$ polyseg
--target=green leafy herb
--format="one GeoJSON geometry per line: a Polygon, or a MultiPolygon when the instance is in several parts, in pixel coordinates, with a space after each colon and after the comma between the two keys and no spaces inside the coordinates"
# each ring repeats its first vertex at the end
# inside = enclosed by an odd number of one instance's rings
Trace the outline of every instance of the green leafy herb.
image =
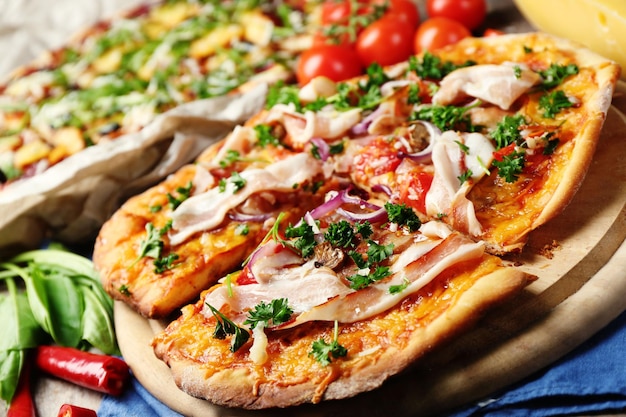
{"type": "Polygon", "coordinates": [[[557,137],[552,139],[549,134],[548,137],[545,138],[546,144],[543,151],[543,155],[549,155],[553,154],[560,141],[557,137]]]}
{"type": "Polygon", "coordinates": [[[436,56],[429,52],[425,52],[421,59],[421,60],[414,56],[409,57],[409,71],[414,71],[421,79],[427,79],[440,80],[448,74],[455,70],[463,67],[472,66],[476,64],[474,61],[469,60],[462,64],[457,65],[449,61],[442,61],[440,57],[436,56]]]}
{"type": "Polygon", "coordinates": [[[532,53],[533,51],[533,49],[532,48],[525,45],[524,44],[523,49],[526,54],[532,53]]]}
{"type": "Polygon", "coordinates": [[[411,116],[411,120],[424,120],[429,121],[443,131],[450,130],[458,130],[468,132],[475,132],[479,130],[479,127],[472,124],[468,111],[479,104],[470,106],[460,107],[451,105],[447,106],[435,105],[431,105],[422,107],[413,112],[411,116]]]}
{"type": "Polygon", "coordinates": [[[147,238],[141,242],[139,250],[139,255],[135,261],[131,265],[132,268],[141,258],[148,257],[156,259],[160,258],[164,247],[164,243],[161,238],[166,233],[171,229],[172,223],[170,219],[164,227],[159,229],[154,227],[152,223],[147,223],[145,227],[147,234],[147,238]]]}
{"type": "Polygon", "coordinates": [[[290,245],[298,250],[303,258],[306,258],[312,255],[314,248],[317,244],[312,226],[303,221],[300,225],[296,227],[289,225],[285,231],[285,236],[289,238],[298,238],[290,244],[290,245]]]}
{"type": "Polygon", "coordinates": [[[297,111],[301,111],[302,107],[299,97],[299,90],[297,86],[289,85],[285,85],[284,81],[280,81],[269,88],[269,89],[266,101],[266,108],[270,109],[278,104],[293,104],[297,111]]]}
{"type": "Polygon", "coordinates": [[[406,226],[412,232],[418,230],[421,226],[421,222],[419,218],[415,212],[409,207],[405,204],[396,204],[388,202],[383,206],[387,212],[389,221],[392,223],[395,223],[401,226],[406,226]]]}
{"type": "Polygon", "coordinates": [[[178,264],[174,263],[179,259],[179,255],[175,253],[171,253],[166,256],[161,258],[154,259],[153,263],[154,265],[154,273],[160,274],[167,270],[174,268],[178,264]]]}
{"type": "Polygon", "coordinates": [[[149,211],[152,213],[156,213],[162,210],[162,205],[158,204],[157,204],[149,207],[149,211]]]}
{"type": "Polygon", "coordinates": [[[241,157],[239,152],[235,150],[231,149],[227,150],[225,155],[223,159],[219,161],[219,165],[224,168],[225,168],[241,160],[241,157]]]}
{"type": "Polygon", "coordinates": [[[167,194],[167,196],[171,209],[174,210],[184,201],[190,197],[193,186],[192,182],[190,180],[186,187],[177,187],[176,190],[179,196],[175,196],[170,193],[167,194]]]}
{"type": "Polygon", "coordinates": [[[51,249],[27,251],[0,264],[0,280],[4,280],[9,295],[0,294],[0,316],[6,321],[0,330],[0,398],[10,404],[25,358],[25,351],[41,345],[53,343],[83,349],[94,347],[108,354],[119,354],[117,347],[113,323],[113,302],[101,285],[99,277],[92,264],[88,259],[61,249],[51,249]],[[19,277],[25,284],[23,289],[14,282],[19,277]]]}
{"type": "Polygon", "coordinates": [[[367,239],[373,234],[373,230],[370,222],[369,221],[366,221],[362,222],[358,222],[354,223],[355,231],[360,234],[363,239],[367,239]]]}
{"type": "Polygon", "coordinates": [[[329,366],[332,360],[331,357],[335,359],[347,356],[347,349],[338,343],[338,322],[335,320],[333,339],[331,343],[327,343],[323,338],[318,339],[317,341],[313,342],[311,352],[310,350],[309,355],[314,357],[322,366],[329,366]]]}
{"type": "Polygon", "coordinates": [[[570,101],[566,94],[561,90],[557,90],[550,93],[544,95],[540,98],[539,103],[539,107],[544,110],[543,116],[546,118],[555,118],[556,114],[562,110],[574,106],[574,102],[570,101]]]}
{"type": "Polygon", "coordinates": [[[541,86],[545,89],[550,89],[559,85],[569,76],[578,74],[579,70],[578,66],[574,64],[563,65],[552,63],[548,69],[537,72],[542,76],[542,82],[541,86]]]}
{"type": "Polygon", "coordinates": [[[371,240],[368,241],[369,245],[367,253],[368,257],[368,261],[370,265],[374,263],[379,263],[391,256],[393,254],[394,244],[385,245],[381,245],[371,240]]]}
{"type": "Polygon", "coordinates": [[[400,293],[406,289],[410,283],[408,279],[405,276],[402,283],[397,285],[391,285],[389,288],[389,293],[392,294],[396,294],[400,293]]]}
{"type": "Polygon", "coordinates": [[[522,171],[524,167],[525,161],[525,154],[522,152],[517,152],[515,151],[505,156],[504,155],[501,161],[495,160],[491,163],[498,169],[498,175],[503,178],[504,178],[506,182],[511,183],[515,182],[518,178],[522,171]]]}
{"type": "Polygon", "coordinates": [[[367,287],[375,282],[383,279],[391,274],[389,267],[385,266],[376,266],[373,272],[371,272],[367,275],[355,274],[346,278],[351,282],[350,286],[352,289],[359,290],[367,287]]]}
{"type": "Polygon", "coordinates": [[[470,150],[468,146],[461,142],[457,140],[455,140],[455,142],[459,147],[464,154],[468,155],[470,150]]]}
{"type": "Polygon", "coordinates": [[[355,232],[351,223],[350,223],[345,220],[342,220],[336,223],[331,223],[324,234],[324,239],[336,247],[340,247],[344,248],[349,247],[353,247],[354,245],[355,232]]]}
{"type": "Polygon", "coordinates": [[[518,65],[516,65],[513,67],[514,71],[514,75],[516,79],[520,79],[522,74],[522,70],[520,66],[518,65]]]}
{"type": "Polygon", "coordinates": [[[467,181],[472,177],[473,173],[471,169],[467,169],[466,171],[456,178],[460,179],[459,180],[461,184],[465,183],[467,181]]]}
{"type": "Polygon", "coordinates": [[[280,145],[279,139],[272,134],[272,127],[268,125],[260,124],[253,127],[257,135],[257,139],[259,146],[264,148],[269,145],[278,146],[280,145]]]}
{"type": "Polygon", "coordinates": [[[231,173],[229,180],[223,179],[225,178],[220,179],[218,184],[218,188],[220,192],[225,192],[229,183],[233,184],[234,188],[233,190],[233,194],[239,191],[244,188],[247,182],[246,179],[241,176],[240,173],[235,171],[231,173]]]}
{"type": "Polygon", "coordinates": [[[523,115],[518,114],[514,116],[506,116],[499,122],[494,130],[491,134],[491,137],[496,141],[497,149],[500,149],[514,143],[519,143],[523,139],[521,135],[521,126],[527,123],[523,115]]]}
{"type": "Polygon", "coordinates": [[[216,327],[213,333],[213,337],[221,340],[225,339],[227,335],[233,335],[230,348],[231,352],[235,352],[249,340],[251,334],[245,329],[236,325],[236,324],[219,311],[209,304],[205,303],[210,309],[217,322],[216,327]]]}
{"type": "Polygon", "coordinates": [[[288,306],[288,299],[284,298],[279,299],[275,299],[268,303],[262,301],[254,307],[254,309],[248,312],[248,317],[244,322],[245,325],[250,325],[250,329],[254,329],[258,323],[262,323],[264,327],[275,326],[288,321],[293,313],[293,309],[288,306]]]}
{"type": "Polygon", "coordinates": [[[235,232],[239,235],[245,236],[249,234],[249,226],[246,224],[241,224],[236,227],[235,232]]]}
{"type": "Polygon", "coordinates": [[[409,85],[408,91],[407,102],[409,104],[417,104],[421,103],[420,93],[420,89],[418,84],[414,83],[409,85]]]}
{"type": "Polygon", "coordinates": [[[128,285],[124,284],[123,284],[118,288],[118,292],[123,295],[128,297],[129,296],[131,295],[128,285]]]}

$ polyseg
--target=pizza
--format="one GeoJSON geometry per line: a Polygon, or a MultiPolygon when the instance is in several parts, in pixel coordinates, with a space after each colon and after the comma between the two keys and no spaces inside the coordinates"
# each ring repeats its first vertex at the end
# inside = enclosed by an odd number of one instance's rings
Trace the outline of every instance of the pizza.
{"type": "Polygon", "coordinates": [[[145,314],[156,293],[169,300],[172,292],[196,292],[197,302],[187,305],[152,342],[156,356],[170,367],[174,380],[183,391],[216,404],[253,409],[288,406],[350,397],[379,387],[387,379],[406,370],[426,354],[477,323],[484,311],[517,295],[535,278],[506,260],[506,254],[522,251],[530,233],[563,211],[582,182],[594,152],[620,71],[616,64],[570,42],[540,32],[484,38],[467,38],[455,45],[422,54],[392,67],[369,66],[367,75],[338,83],[319,77],[303,87],[273,85],[265,109],[208,151],[193,165],[124,205],[102,229],[93,258],[109,293],[145,314]],[[242,249],[237,230],[248,225],[254,242],[242,249]],[[193,268],[210,263],[228,265],[221,272],[206,266],[202,280],[193,268]],[[185,193],[184,202],[162,210],[166,203],[178,200],[185,193]],[[146,245],[156,230],[156,249],[146,245]],[[218,241],[225,247],[221,254],[213,249],[218,241]]]}
{"type": "Polygon", "coordinates": [[[62,47],[46,54],[31,64],[17,69],[0,86],[0,191],[14,183],[37,175],[88,147],[117,139],[138,131],[148,124],[159,114],[187,102],[245,91],[260,83],[288,80],[292,77],[291,63],[297,53],[308,45],[306,36],[301,36],[303,28],[278,18],[276,7],[269,4],[261,8],[253,2],[213,2],[169,1],[165,2],[151,2],[87,28],[62,47]]]}

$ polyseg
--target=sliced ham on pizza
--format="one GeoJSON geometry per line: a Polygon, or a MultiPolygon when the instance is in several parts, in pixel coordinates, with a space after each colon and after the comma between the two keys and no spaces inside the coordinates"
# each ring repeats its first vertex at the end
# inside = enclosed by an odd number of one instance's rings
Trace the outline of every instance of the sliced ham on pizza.
{"type": "Polygon", "coordinates": [[[469,326],[489,307],[517,293],[535,278],[513,268],[504,266],[500,258],[487,254],[484,243],[476,242],[453,230],[443,222],[432,221],[422,225],[414,212],[406,206],[387,203],[378,207],[342,190],[321,206],[309,212],[297,223],[276,224],[272,237],[256,249],[243,269],[224,278],[220,283],[204,292],[196,304],[185,307],[181,316],[155,337],[153,344],[157,356],[170,366],[175,382],[187,393],[221,405],[249,408],[285,407],[301,403],[348,397],[377,387],[390,377],[410,366],[415,360],[469,326]]]}

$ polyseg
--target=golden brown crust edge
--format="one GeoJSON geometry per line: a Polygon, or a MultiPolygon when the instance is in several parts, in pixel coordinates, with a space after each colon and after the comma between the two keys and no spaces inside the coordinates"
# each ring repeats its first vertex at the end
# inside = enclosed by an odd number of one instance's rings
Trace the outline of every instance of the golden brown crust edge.
{"type": "Polygon", "coordinates": [[[359,393],[376,389],[387,379],[403,371],[429,351],[472,326],[489,307],[501,302],[518,293],[535,278],[517,270],[507,269],[496,271],[479,279],[472,287],[468,288],[450,308],[428,326],[418,329],[412,333],[409,344],[404,349],[388,348],[374,363],[356,370],[346,377],[334,380],[320,393],[320,387],[308,380],[300,384],[287,386],[279,383],[274,383],[256,386],[254,375],[249,371],[242,368],[226,369],[206,378],[203,371],[194,360],[178,355],[172,355],[166,344],[154,344],[155,354],[169,365],[176,384],[184,391],[193,396],[206,399],[213,403],[224,406],[257,409],[276,407],[287,407],[315,401],[316,396],[323,400],[341,399],[351,397],[359,393]]]}

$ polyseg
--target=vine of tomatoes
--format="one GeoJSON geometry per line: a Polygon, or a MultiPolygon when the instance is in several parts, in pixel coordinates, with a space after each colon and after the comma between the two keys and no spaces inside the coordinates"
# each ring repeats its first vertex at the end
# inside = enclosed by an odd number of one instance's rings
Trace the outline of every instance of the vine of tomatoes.
{"type": "MultiPolygon", "coordinates": [[[[323,75],[335,81],[339,81],[358,76],[373,62],[386,66],[407,60],[411,55],[428,50],[434,50],[457,42],[465,37],[475,34],[483,23],[487,14],[486,0],[426,0],[425,6],[427,17],[422,21],[416,0],[326,0],[320,5],[319,16],[319,29],[315,34],[313,46],[301,55],[297,69],[298,81],[302,86],[316,76],[323,75]]],[[[499,32],[488,29],[485,34],[492,35],[499,32]]]]}

